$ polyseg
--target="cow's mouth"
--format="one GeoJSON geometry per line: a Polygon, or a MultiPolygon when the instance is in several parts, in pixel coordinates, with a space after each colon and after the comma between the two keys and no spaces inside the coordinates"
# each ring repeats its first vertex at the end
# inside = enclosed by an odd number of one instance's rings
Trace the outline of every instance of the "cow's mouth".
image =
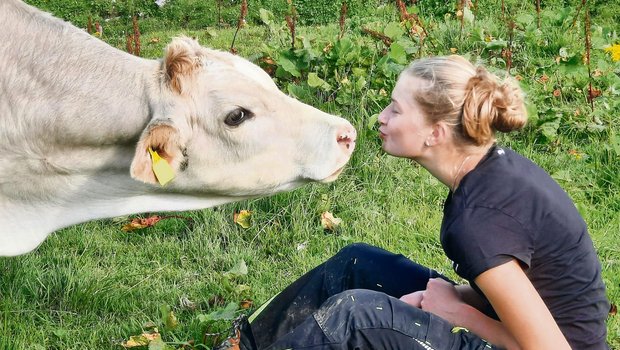
{"type": "Polygon", "coordinates": [[[319,181],[322,183],[328,183],[336,180],[340,174],[341,174],[345,167],[345,165],[344,165],[338,169],[333,173],[327,177],[319,181]]]}

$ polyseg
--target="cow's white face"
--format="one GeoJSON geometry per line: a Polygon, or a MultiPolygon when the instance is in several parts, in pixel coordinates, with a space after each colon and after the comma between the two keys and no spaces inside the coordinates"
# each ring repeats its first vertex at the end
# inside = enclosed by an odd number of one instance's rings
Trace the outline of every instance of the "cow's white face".
{"type": "Polygon", "coordinates": [[[176,178],[166,187],[173,191],[191,193],[212,193],[233,196],[247,196],[264,195],[294,188],[308,181],[330,181],[335,180],[349,159],[355,145],[356,132],[348,121],[325,113],[283,94],[264,71],[257,66],[237,56],[204,48],[189,38],[178,38],[169,45],[162,67],[162,87],[169,98],[162,106],[144,132],[138,145],[131,169],[133,178],[155,184],[148,147],[153,148],[172,165],[176,178]]]}

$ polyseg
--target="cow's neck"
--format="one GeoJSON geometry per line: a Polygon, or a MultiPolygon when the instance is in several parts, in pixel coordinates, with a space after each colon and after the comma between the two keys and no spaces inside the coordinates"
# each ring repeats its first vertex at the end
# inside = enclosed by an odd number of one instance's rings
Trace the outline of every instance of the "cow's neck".
{"type": "Polygon", "coordinates": [[[34,135],[40,143],[96,145],[125,143],[134,139],[151,117],[152,96],[157,94],[159,62],[140,58],[116,49],[80,29],[43,13],[37,9],[13,0],[0,3],[0,40],[3,44],[0,50],[0,69],[3,73],[0,91],[6,96],[2,101],[11,101],[12,114],[19,116],[19,120],[8,120],[20,127],[17,132],[5,135],[18,143],[26,131],[31,140],[34,135]],[[45,123],[54,120],[53,129],[45,123]]]}
{"type": "Polygon", "coordinates": [[[0,110],[9,116],[0,115],[0,193],[0,255],[11,254],[11,242],[3,242],[4,233],[18,233],[31,242],[39,242],[52,231],[78,222],[139,212],[165,210],[184,210],[208,207],[232,200],[214,197],[192,198],[159,190],[130,178],[129,169],[138,138],[155,113],[154,106],[163,105],[160,88],[160,62],[138,58],[122,52],[59,20],[41,14],[38,10],[13,0],[0,2],[0,71],[4,71],[0,79],[0,110]]]}

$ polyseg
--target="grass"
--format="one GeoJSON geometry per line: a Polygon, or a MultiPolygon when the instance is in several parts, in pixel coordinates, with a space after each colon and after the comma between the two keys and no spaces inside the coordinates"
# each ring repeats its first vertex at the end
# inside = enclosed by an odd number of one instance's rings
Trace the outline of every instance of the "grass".
{"type": "MultiPolygon", "coordinates": [[[[114,219],[95,221],[61,230],[49,237],[35,252],[15,258],[0,258],[0,349],[120,349],[121,342],[141,333],[149,322],[157,324],[166,342],[179,343],[192,339],[209,344],[215,339],[204,334],[226,330],[227,321],[208,326],[199,322],[198,317],[223,308],[227,303],[250,299],[256,308],[299,276],[335,253],[346,244],[362,241],[399,253],[457,279],[437,240],[446,188],[421,168],[405,160],[387,156],[382,152],[375,132],[366,126],[366,119],[380,108],[352,100],[347,110],[360,112],[345,115],[359,130],[358,146],[346,171],[335,183],[324,185],[312,184],[292,192],[183,214],[194,219],[191,227],[185,220],[167,220],[152,228],[130,233],[120,231],[122,223],[114,219]],[[319,215],[326,210],[343,219],[343,224],[335,233],[323,231],[319,215]],[[171,307],[180,325],[174,330],[164,328],[160,310],[162,305],[171,307]],[[251,228],[243,229],[233,222],[233,213],[242,209],[253,211],[251,228]],[[247,274],[231,277],[224,274],[243,260],[248,266],[247,274]]],[[[609,299],[617,305],[620,301],[620,166],[615,155],[602,146],[613,141],[610,130],[620,133],[620,126],[611,111],[605,118],[610,129],[604,132],[582,132],[572,127],[561,129],[557,140],[551,143],[539,142],[537,130],[529,129],[518,135],[502,138],[502,142],[534,160],[554,176],[572,197],[587,222],[602,264],[609,299]],[[577,150],[582,156],[577,158],[572,150],[577,150]]],[[[170,38],[181,33],[196,37],[203,45],[228,50],[234,33],[233,29],[181,31],[147,24],[142,37],[142,56],[157,58],[170,38]]],[[[236,46],[242,56],[251,57],[268,37],[263,28],[250,26],[239,33],[236,46]]],[[[122,50],[125,46],[124,24],[110,23],[102,38],[122,50]]],[[[616,316],[608,319],[608,340],[612,349],[620,349],[620,319],[616,316]]],[[[587,110],[583,102],[539,100],[539,105],[571,103],[587,110]]],[[[299,28],[300,33],[309,32],[334,31],[334,26],[323,28],[299,28]]],[[[535,63],[524,62],[523,75],[535,79],[537,72],[527,74],[535,63]]],[[[321,107],[335,113],[345,112],[329,104],[321,107]]],[[[538,51],[531,56],[545,54],[538,51]]]]}

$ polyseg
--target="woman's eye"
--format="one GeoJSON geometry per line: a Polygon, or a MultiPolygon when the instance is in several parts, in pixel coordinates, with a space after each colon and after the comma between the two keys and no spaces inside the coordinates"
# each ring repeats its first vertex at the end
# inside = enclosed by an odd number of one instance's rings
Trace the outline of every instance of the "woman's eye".
{"type": "Polygon", "coordinates": [[[252,117],[252,113],[249,111],[243,108],[239,108],[229,112],[224,121],[228,126],[237,126],[244,122],[246,120],[252,117]]]}

